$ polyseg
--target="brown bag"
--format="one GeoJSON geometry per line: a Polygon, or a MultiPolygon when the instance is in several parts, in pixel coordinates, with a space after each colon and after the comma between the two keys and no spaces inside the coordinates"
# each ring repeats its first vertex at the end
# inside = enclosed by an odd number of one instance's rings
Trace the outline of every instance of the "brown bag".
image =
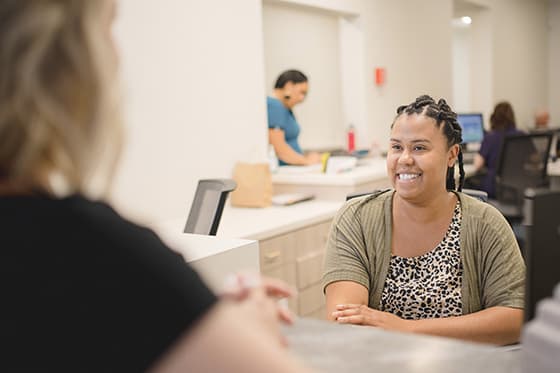
{"type": "Polygon", "coordinates": [[[251,163],[239,162],[234,166],[233,179],[237,182],[237,187],[231,194],[231,205],[239,207],[266,207],[271,205],[272,191],[272,183],[270,171],[268,163],[251,163]]]}

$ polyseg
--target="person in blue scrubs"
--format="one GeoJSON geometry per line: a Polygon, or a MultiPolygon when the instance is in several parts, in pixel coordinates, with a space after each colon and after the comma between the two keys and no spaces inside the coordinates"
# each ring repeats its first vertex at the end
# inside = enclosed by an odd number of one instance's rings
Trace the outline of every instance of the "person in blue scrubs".
{"type": "Polygon", "coordinates": [[[267,102],[269,137],[269,142],[273,147],[281,165],[309,165],[321,162],[321,154],[314,152],[304,154],[298,142],[298,138],[300,131],[300,127],[293,113],[292,108],[304,100],[308,90],[308,79],[302,72],[295,70],[289,70],[284,72],[278,77],[274,87],[274,91],[272,96],[267,97],[267,102]]]}

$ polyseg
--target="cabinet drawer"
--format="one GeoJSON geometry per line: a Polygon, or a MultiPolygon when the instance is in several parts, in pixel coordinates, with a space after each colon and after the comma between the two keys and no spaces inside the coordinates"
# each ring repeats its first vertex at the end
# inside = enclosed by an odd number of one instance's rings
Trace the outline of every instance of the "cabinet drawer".
{"type": "Polygon", "coordinates": [[[331,223],[330,219],[329,221],[311,226],[300,230],[296,232],[296,240],[298,247],[297,257],[306,256],[313,252],[325,250],[331,223]]]}
{"type": "Polygon", "coordinates": [[[315,283],[321,281],[323,271],[324,251],[318,251],[296,259],[297,288],[302,289],[306,288],[315,283]]]}
{"type": "Polygon", "coordinates": [[[308,315],[319,309],[325,305],[325,301],[324,296],[322,290],[321,283],[317,283],[307,288],[299,291],[299,315],[308,315]]]}
{"type": "Polygon", "coordinates": [[[261,268],[261,273],[265,276],[285,281],[286,283],[295,288],[297,288],[296,273],[296,267],[292,264],[288,264],[280,266],[263,270],[261,268]]]}
{"type": "MultiPolygon", "coordinates": [[[[282,280],[294,288],[297,288],[296,273],[296,269],[292,262],[288,264],[266,270],[265,271],[261,270],[262,275],[273,278],[282,280]]],[[[298,297],[296,294],[295,296],[287,300],[288,306],[289,309],[296,314],[298,314],[298,297]]]]}
{"type": "Polygon", "coordinates": [[[295,261],[295,254],[296,250],[295,245],[295,238],[293,234],[284,235],[265,240],[259,242],[260,263],[261,271],[263,272],[271,268],[295,261]]]}

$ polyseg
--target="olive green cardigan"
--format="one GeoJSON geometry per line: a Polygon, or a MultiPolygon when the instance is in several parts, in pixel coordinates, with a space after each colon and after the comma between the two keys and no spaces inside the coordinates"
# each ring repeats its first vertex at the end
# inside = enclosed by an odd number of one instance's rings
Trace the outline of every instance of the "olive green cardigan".
{"type": "MultiPolygon", "coordinates": [[[[462,288],[462,301],[463,315],[494,306],[504,306],[518,308],[524,308],[524,293],[525,265],[514,235],[508,223],[498,210],[488,204],[461,193],[456,193],[460,201],[462,216],[460,239],[461,247],[461,259],[463,267],[462,288]]],[[[366,287],[369,292],[369,307],[379,309],[380,300],[388,270],[391,257],[392,215],[392,198],[394,191],[384,191],[348,201],[337,214],[332,225],[328,241],[323,279],[323,289],[332,282],[347,280],[356,282],[366,287]]]]}

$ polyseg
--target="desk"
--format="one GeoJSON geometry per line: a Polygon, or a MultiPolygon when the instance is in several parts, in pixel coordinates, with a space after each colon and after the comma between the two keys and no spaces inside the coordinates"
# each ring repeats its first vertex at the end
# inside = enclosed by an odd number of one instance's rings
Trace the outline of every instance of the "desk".
{"type": "Polygon", "coordinates": [[[558,159],[554,162],[549,162],[547,166],[547,174],[549,175],[550,179],[550,188],[554,190],[559,190],[560,188],[560,159],[558,159]]]}
{"type": "Polygon", "coordinates": [[[171,248],[181,254],[197,271],[208,285],[216,292],[222,289],[226,276],[232,273],[245,270],[252,270],[258,273],[259,267],[259,257],[258,244],[255,240],[233,239],[228,239],[212,236],[189,234],[182,233],[180,230],[176,230],[174,226],[162,224],[154,228],[163,241],[171,248]]]}
{"type": "Polygon", "coordinates": [[[332,219],[344,202],[343,199],[337,202],[331,201],[315,200],[303,202],[290,206],[273,206],[266,208],[236,208],[229,206],[225,208],[218,231],[218,236],[231,237],[239,237],[259,240],[259,248],[260,256],[259,260],[261,273],[267,276],[283,280],[297,289],[297,296],[288,301],[289,308],[298,315],[319,318],[324,318],[325,312],[325,301],[322,291],[321,282],[326,242],[332,219]]]}
{"type": "Polygon", "coordinates": [[[521,373],[521,351],[519,347],[507,348],[465,342],[446,338],[390,332],[375,328],[335,324],[323,321],[300,318],[293,326],[283,328],[289,341],[291,350],[310,366],[322,372],[378,372],[407,373],[465,373],[469,372],[486,373],[521,373]]]}
{"type": "MultiPolygon", "coordinates": [[[[327,237],[332,219],[344,202],[344,199],[336,202],[316,200],[308,201],[289,206],[273,206],[266,208],[236,208],[228,204],[224,209],[217,235],[214,239],[235,242],[231,237],[253,240],[258,240],[258,248],[256,258],[256,269],[265,275],[283,280],[298,290],[298,295],[288,301],[289,306],[297,315],[320,318],[324,318],[325,313],[324,302],[321,285],[322,267],[327,237]]],[[[163,222],[154,227],[158,233],[179,241],[170,243],[171,248],[187,244],[181,241],[186,235],[182,233],[186,218],[181,218],[163,222]]],[[[235,258],[230,258],[231,262],[224,261],[222,268],[226,268],[228,273],[242,268],[235,266],[235,258]]],[[[206,243],[200,240],[201,246],[206,243]]]]}
{"type": "Polygon", "coordinates": [[[343,202],[348,194],[356,192],[369,192],[379,189],[390,187],[391,185],[386,173],[386,159],[380,157],[360,160],[359,165],[351,171],[335,174],[326,174],[322,173],[317,169],[312,169],[315,171],[292,173],[283,173],[281,169],[272,175],[272,179],[274,194],[303,192],[313,194],[319,199],[340,201],[343,202]]]}

